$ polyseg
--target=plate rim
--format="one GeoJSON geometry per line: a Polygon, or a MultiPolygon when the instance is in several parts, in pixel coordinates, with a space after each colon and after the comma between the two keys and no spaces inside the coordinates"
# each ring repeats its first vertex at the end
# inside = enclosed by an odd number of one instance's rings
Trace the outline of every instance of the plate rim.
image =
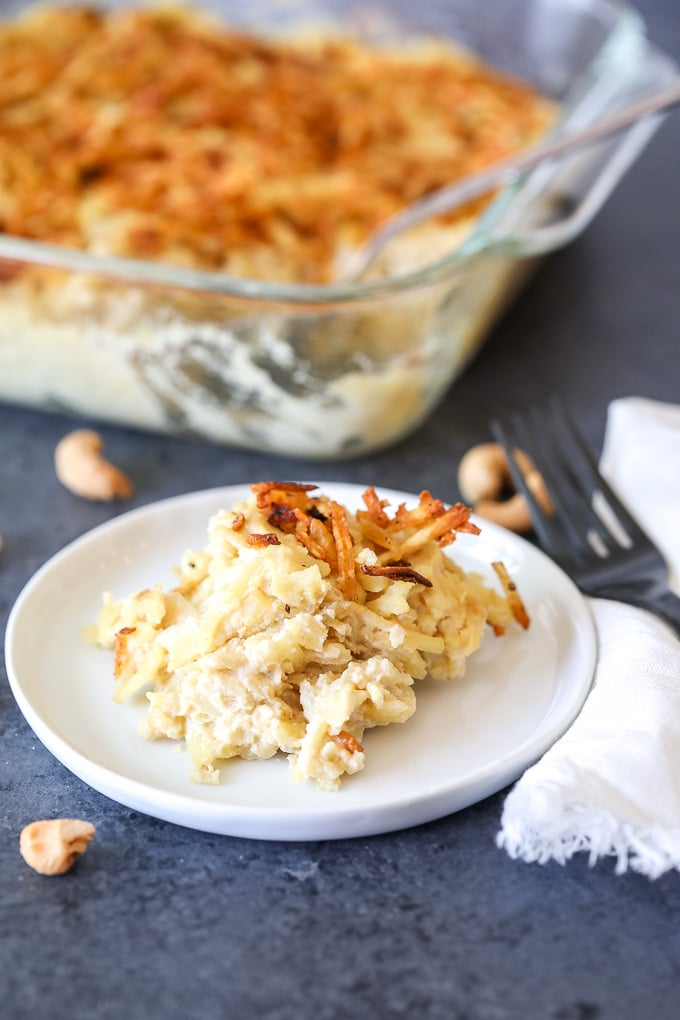
{"type": "MultiPolygon", "coordinates": [[[[103,535],[168,510],[214,500],[228,506],[250,492],[250,482],[239,482],[175,494],[122,512],[79,535],[44,561],[23,586],[10,609],[5,634],[5,660],[9,685],[20,712],[41,743],[69,771],[99,793],[120,804],[159,819],[209,833],[279,841],[297,841],[354,838],[401,830],[452,814],[492,795],[519,777],[534,762],[574,723],[592,687],[597,659],[597,633],[591,607],[570,577],[546,554],[523,537],[485,520],[481,522],[487,535],[530,550],[530,555],[547,564],[581,607],[582,615],[577,628],[589,666],[571,694],[567,710],[547,728],[529,736],[508,753],[491,759],[452,782],[444,777],[421,794],[410,793],[385,805],[338,804],[334,792],[328,809],[313,805],[308,808],[227,803],[196,799],[185,793],[160,789],[147,782],[120,773],[75,747],[44,720],[32,702],[15,670],[13,659],[17,630],[25,604],[48,576],[75,553],[103,535]],[[265,822],[276,818],[276,834],[265,822]],[[488,779],[495,774],[497,779],[488,786],[488,779]],[[479,796],[475,791],[482,786],[485,791],[479,796]],[[396,812],[401,819],[389,821],[396,812]]],[[[367,486],[349,481],[318,481],[318,490],[343,489],[358,496],[367,486]]],[[[377,484],[382,498],[404,501],[417,499],[417,495],[377,484]]]]}

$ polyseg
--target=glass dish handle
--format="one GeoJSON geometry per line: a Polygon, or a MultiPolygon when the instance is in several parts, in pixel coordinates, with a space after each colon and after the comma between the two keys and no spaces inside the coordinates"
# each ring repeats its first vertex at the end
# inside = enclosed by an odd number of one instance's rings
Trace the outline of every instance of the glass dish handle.
{"type": "MultiPolygon", "coordinates": [[[[499,223],[493,231],[487,249],[499,254],[528,257],[542,255],[566,245],[585,230],[664,119],[664,114],[645,118],[616,138],[602,142],[569,158],[534,171],[524,182],[512,206],[513,214],[512,222],[499,223]]],[[[639,76],[630,82],[626,95],[617,97],[617,105],[634,101],[668,84],[680,74],[680,68],[665,54],[647,43],[639,76]]]]}

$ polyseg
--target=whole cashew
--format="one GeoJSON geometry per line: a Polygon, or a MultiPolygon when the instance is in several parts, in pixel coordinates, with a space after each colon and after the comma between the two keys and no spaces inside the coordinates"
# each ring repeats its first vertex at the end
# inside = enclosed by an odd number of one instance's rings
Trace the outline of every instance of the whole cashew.
{"type": "MultiPolygon", "coordinates": [[[[511,475],[503,447],[496,443],[484,443],[471,448],[461,459],[458,470],[458,485],[462,498],[472,506],[476,514],[516,532],[529,532],[532,527],[532,519],[524,496],[516,491],[507,499],[500,498],[504,491],[513,488],[511,475]]],[[[528,487],[544,511],[550,515],[555,512],[543,479],[529,456],[517,448],[513,453],[528,487]]]]}
{"type": "Polygon", "coordinates": [[[92,430],[82,429],[71,432],[62,438],[55,449],[55,465],[57,476],[63,485],[73,493],[86,499],[107,502],[117,498],[128,499],[133,495],[134,489],[131,481],[126,475],[102,456],[104,443],[100,435],[92,430]]]}
{"type": "Polygon", "coordinates": [[[56,875],[63,874],[71,868],[79,856],[85,852],[95,833],[95,828],[91,823],[76,819],[36,820],[25,827],[20,834],[20,853],[27,864],[38,873],[46,875],[56,875]]]}

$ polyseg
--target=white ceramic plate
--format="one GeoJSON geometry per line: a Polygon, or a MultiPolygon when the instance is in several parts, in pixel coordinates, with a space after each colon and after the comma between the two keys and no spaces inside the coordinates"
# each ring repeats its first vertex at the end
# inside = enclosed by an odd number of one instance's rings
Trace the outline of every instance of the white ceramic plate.
{"type": "MultiPolygon", "coordinates": [[[[234,760],[224,764],[219,786],[201,786],[189,781],[189,757],[178,743],[144,741],[136,731],[145,710],[144,696],[122,706],[112,702],[112,661],[110,653],[84,643],[80,630],[96,619],[104,589],[119,597],[155,583],[175,584],[172,568],[187,548],[200,548],[206,543],[208,517],[248,495],[247,485],[204,491],[160,502],[118,517],[72,543],[41,568],[24,589],[11,612],[6,635],[6,658],[9,680],[18,705],[38,738],[67,768],[102,794],[151,816],[214,833],[275,840],[309,840],[363,836],[420,824],[459,810],[495,792],[514,780],[568,728],[589,693],[596,655],[594,628],[586,602],[566,575],[531,544],[485,522],[480,537],[460,535],[451,550],[459,564],[494,578],[490,562],[502,558],[517,583],[533,620],[530,629],[495,638],[489,630],[463,679],[451,683],[419,682],[416,713],[406,724],[375,729],[365,733],[366,767],[334,793],[291,781],[284,757],[261,762],[234,760]]],[[[322,490],[352,509],[360,504],[360,486],[325,483],[322,490]]],[[[394,505],[415,499],[407,494],[379,490],[394,505]]]]}

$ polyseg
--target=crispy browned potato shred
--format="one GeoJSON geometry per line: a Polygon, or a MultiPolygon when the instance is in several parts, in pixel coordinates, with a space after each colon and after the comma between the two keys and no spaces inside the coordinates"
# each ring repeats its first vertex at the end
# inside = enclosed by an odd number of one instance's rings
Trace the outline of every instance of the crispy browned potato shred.
{"type": "Polygon", "coordinates": [[[262,547],[272,545],[280,545],[280,538],[274,533],[253,533],[248,535],[247,544],[254,547],[262,547]]]}
{"type": "MultiPolygon", "coordinates": [[[[420,493],[418,506],[410,509],[401,503],[391,517],[387,511],[390,502],[379,498],[374,487],[370,486],[361,494],[366,508],[358,510],[354,516],[364,540],[378,549],[378,564],[361,564],[358,569],[364,574],[411,581],[431,588],[431,582],[410,565],[407,557],[433,540],[442,548],[454,543],[457,533],[479,534],[480,528],[470,520],[471,509],[460,502],[448,507],[425,489],[420,493]]],[[[354,543],[346,510],[342,505],[323,496],[315,496],[316,484],[268,481],[251,485],[257,505],[271,525],[296,538],[313,557],[325,561],[337,576],[344,598],[356,599],[357,589],[354,543]]],[[[502,563],[496,562],[493,566],[501,582],[507,603],[515,620],[525,629],[529,626],[529,617],[514,583],[502,563]]],[[[248,544],[265,546],[271,542],[270,535],[250,535],[248,544]]],[[[504,631],[495,625],[494,630],[498,635],[504,631]]]]}
{"type": "Polygon", "coordinates": [[[420,584],[426,587],[432,587],[432,582],[407,564],[398,564],[383,566],[377,565],[363,564],[359,567],[362,573],[372,576],[384,576],[420,584]]]}
{"type": "Polygon", "coordinates": [[[516,621],[525,629],[529,627],[530,619],[525,607],[514,582],[510,576],[504,564],[500,561],[496,561],[491,564],[503,587],[505,593],[506,599],[516,621]]]}
{"type": "Polygon", "coordinates": [[[346,730],[341,730],[335,737],[336,741],[346,748],[351,753],[358,751],[363,751],[363,746],[357,741],[355,737],[346,730]]]}
{"type": "Polygon", "coordinates": [[[243,513],[238,513],[234,515],[234,519],[232,525],[232,529],[235,531],[239,531],[244,527],[245,523],[245,517],[243,513]]]}

